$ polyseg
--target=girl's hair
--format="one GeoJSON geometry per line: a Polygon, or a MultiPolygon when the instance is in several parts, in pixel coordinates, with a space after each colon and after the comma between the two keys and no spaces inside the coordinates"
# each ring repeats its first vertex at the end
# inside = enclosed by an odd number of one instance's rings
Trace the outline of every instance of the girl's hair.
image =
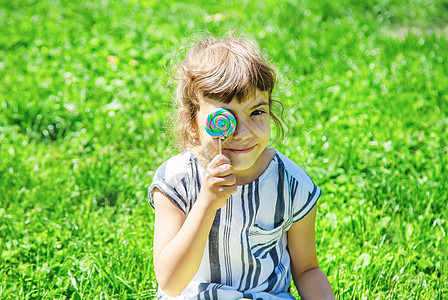
{"type": "Polygon", "coordinates": [[[221,39],[210,37],[200,40],[197,44],[189,46],[189,50],[177,69],[177,91],[176,95],[178,108],[178,118],[176,122],[175,130],[179,145],[184,150],[190,147],[195,146],[199,143],[195,138],[192,128],[196,128],[195,120],[199,105],[198,100],[202,97],[207,97],[225,103],[229,103],[234,99],[240,103],[255,95],[256,89],[268,92],[269,98],[270,115],[274,122],[280,138],[284,137],[284,130],[281,120],[274,114],[271,103],[276,102],[280,104],[283,112],[283,107],[280,102],[272,99],[272,94],[276,81],[276,73],[258,48],[254,43],[232,33],[228,33],[225,37],[221,39]]]}

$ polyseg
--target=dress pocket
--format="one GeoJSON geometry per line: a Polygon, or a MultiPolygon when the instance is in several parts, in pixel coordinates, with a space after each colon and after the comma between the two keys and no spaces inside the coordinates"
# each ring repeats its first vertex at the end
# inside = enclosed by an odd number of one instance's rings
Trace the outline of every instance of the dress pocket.
{"type": "Polygon", "coordinates": [[[283,228],[283,224],[278,226],[271,230],[266,230],[255,224],[250,228],[249,237],[251,245],[251,250],[254,256],[261,258],[265,258],[271,249],[278,245],[282,237],[284,232],[283,228]]]}

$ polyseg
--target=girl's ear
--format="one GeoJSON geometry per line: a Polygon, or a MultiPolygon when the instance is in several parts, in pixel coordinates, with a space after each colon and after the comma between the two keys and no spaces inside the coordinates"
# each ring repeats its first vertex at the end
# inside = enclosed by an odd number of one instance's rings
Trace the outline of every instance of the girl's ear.
{"type": "Polygon", "coordinates": [[[191,138],[195,140],[199,140],[198,136],[198,131],[196,121],[196,119],[191,117],[193,116],[191,114],[186,108],[182,107],[178,110],[179,118],[184,125],[185,123],[187,127],[190,127],[189,134],[191,138]]]}
{"type": "Polygon", "coordinates": [[[196,125],[195,123],[191,124],[193,125],[191,131],[191,135],[193,139],[198,139],[198,135],[196,125]]]}

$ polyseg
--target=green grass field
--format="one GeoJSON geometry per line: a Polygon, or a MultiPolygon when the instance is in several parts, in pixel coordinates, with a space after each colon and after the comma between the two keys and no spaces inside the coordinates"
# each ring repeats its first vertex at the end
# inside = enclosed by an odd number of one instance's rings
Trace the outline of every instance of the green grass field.
{"type": "Polygon", "coordinates": [[[173,94],[167,71],[180,47],[194,34],[207,31],[219,35],[234,27],[256,40],[273,61],[281,75],[276,97],[286,105],[285,121],[289,126],[288,136],[283,142],[272,145],[301,165],[324,191],[320,199],[317,226],[318,253],[322,270],[327,274],[338,299],[448,299],[448,58],[448,4],[447,0],[297,1],[214,1],[88,0],[0,0],[0,299],[152,299],[157,288],[152,263],[153,212],[147,202],[146,191],[158,166],[177,151],[163,127],[172,114],[168,105],[173,94]]]}

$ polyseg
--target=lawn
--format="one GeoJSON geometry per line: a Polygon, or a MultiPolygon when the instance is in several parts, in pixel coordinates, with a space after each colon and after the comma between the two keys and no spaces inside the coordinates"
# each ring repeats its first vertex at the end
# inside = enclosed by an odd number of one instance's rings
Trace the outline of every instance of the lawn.
{"type": "Polygon", "coordinates": [[[173,112],[170,104],[174,94],[169,72],[178,58],[178,49],[196,35],[207,32],[217,35],[236,27],[256,42],[269,56],[280,75],[275,97],[286,107],[284,119],[289,128],[286,140],[270,144],[302,166],[322,189],[316,227],[320,266],[328,276],[338,299],[448,299],[448,73],[448,4],[447,0],[299,1],[232,1],[78,0],[0,0],[0,299],[152,299],[157,288],[152,262],[153,212],[147,201],[146,191],[158,166],[178,151],[165,127],[173,112]]]}

